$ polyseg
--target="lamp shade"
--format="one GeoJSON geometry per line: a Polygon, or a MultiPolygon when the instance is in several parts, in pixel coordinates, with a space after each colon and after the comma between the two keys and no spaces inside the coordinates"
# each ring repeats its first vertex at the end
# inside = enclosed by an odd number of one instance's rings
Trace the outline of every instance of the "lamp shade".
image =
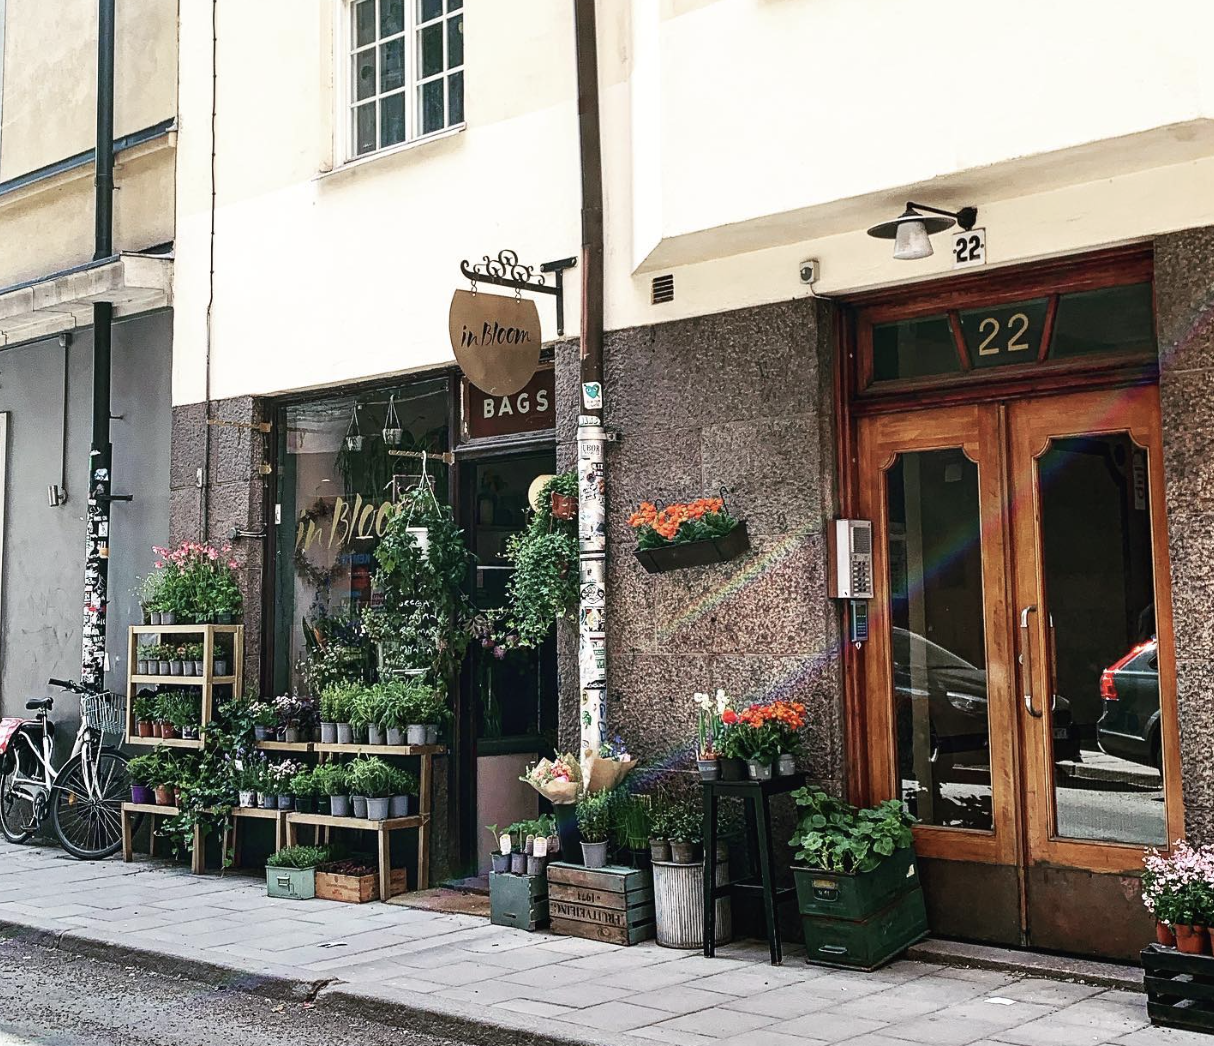
{"type": "Polygon", "coordinates": [[[909,221],[899,224],[896,232],[893,257],[898,260],[914,260],[929,257],[934,253],[926,227],[922,221],[909,221]]]}

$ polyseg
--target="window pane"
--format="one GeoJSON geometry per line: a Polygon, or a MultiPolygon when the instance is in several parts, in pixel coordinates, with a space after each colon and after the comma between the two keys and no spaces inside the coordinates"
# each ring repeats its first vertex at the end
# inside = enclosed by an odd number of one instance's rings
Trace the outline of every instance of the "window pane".
{"type": "Polygon", "coordinates": [[[458,72],[448,77],[449,105],[449,112],[448,119],[449,125],[456,125],[464,122],[463,72],[458,72]]]}
{"type": "Polygon", "coordinates": [[[404,27],[404,0],[380,0],[380,36],[385,37],[394,35],[403,31],[404,27]]]}
{"type": "Polygon", "coordinates": [[[423,78],[437,74],[443,71],[443,24],[439,22],[420,31],[419,38],[421,77],[423,78]]]}
{"type": "Polygon", "coordinates": [[[374,47],[356,53],[353,60],[353,85],[355,100],[361,100],[373,96],[376,92],[376,51],[374,47]]]}
{"type": "Polygon", "coordinates": [[[960,320],[971,363],[975,369],[1037,362],[1049,299],[1040,298],[1004,305],[964,310],[960,312],[960,320]]]}
{"type": "Polygon", "coordinates": [[[978,468],[959,448],[901,454],[887,475],[889,509],[888,540],[892,624],[891,636],[898,775],[901,793],[911,812],[928,824],[990,831],[993,824],[991,788],[978,485],[978,468]]]}
{"type": "Polygon", "coordinates": [[[420,93],[420,101],[422,133],[429,133],[444,128],[444,83],[442,79],[437,79],[422,85],[420,93]]]}
{"type": "Polygon", "coordinates": [[[406,92],[403,91],[381,100],[380,121],[380,146],[384,147],[405,141],[405,104],[406,92]]]}
{"type": "Polygon", "coordinates": [[[428,21],[441,15],[443,11],[443,0],[418,0],[418,18],[420,22],[428,21]]]}
{"type": "Polygon", "coordinates": [[[362,0],[354,7],[354,34],[356,47],[360,47],[372,42],[375,38],[375,0],[362,0]]]}
{"type": "Polygon", "coordinates": [[[1052,670],[1052,679],[1040,687],[1039,704],[1051,728],[1057,836],[1157,846],[1167,844],[1160,730],[1160,686],[1157,655],[1148,455],[1126,434],[1054,439],[1037,461],[1045,590],[1047,595],[1052,658],[1047,665],[1032,664],[1033,676],[1052,670]]]}
{"type": "Polygon", "coordinates": [[[392,91],[404,86],[405,76],[405,37],[400,38],[380,46],[380,92],[384,93],[392,91]]]}
{"type": "Polygon", "coordinates": [[[447,0],[447,8],[448,12],[462,9],[463,5],[463,0],[447,0]]]}
{"type": "Polygon", "coordinates": [[[371,102],[357,107],[354,111],[354,128],[355,154],[359,155],[376,150],[376,133],[375,104],[371,102]]]}
{"type": "Polygon", "coordinates": [[[946,315],[877,325],[873,329],[874,382],[957,372],[961,369],[951,328],[946,315]]]}
{"type": "Polygon", "coordinates": [[[447,68],[457,67],[463,64],[463,30],[462,15],[447,20],[447,43],[448,53],[447,68]]]}
{"type": "Polygon", "coordinates": [[[1049,358],[1066,358],[1094,353],[1153,352],[1155,346],[1151,284],[1139,284],[1064,295],[1060,297],[1049,358]]]}

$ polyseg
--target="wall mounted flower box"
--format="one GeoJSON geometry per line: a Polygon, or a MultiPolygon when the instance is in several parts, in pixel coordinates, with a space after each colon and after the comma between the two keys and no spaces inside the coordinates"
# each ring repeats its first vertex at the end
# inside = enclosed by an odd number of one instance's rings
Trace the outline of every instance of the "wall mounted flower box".
{"type": "Polygon", "coordinates": [[[750,548],[746,522],[741,522],[724,537],[675,543],[654,548],[636,550],[635,556],[648,573],[657,573],[724,562],[736,558],[750,548]]]}

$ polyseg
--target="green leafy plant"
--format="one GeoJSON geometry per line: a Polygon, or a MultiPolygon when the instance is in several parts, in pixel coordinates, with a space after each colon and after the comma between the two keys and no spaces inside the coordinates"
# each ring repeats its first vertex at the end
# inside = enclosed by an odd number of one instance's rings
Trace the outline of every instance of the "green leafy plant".
{"type": "Polygon", "coordinates": [[[160,774],[161,766],[161,758],[157,751],[131,758],[127,765],[127,771],[133,784],[153,787],[160,782],[157,779],[160,774]]]}
{"type": "Polygon", "coordinates": [[[411,717],[410,725],[426,725],[441,724],[451,718],[451,713],[446,700],[446,695],[432,686],[419,684],[411,691],[410,706],[411,717]]]}
{"type": "Polygon", "coordinates": [[[412,796],[419,794],[419,782],[417,776],[408,771],[395,768],[390,768],[389,794],[395,796],[412,796]]]}
{"type": "Polygon", "coordinates": [[[330,852],[328,847],[306,846],[301,845],[286,847],[269,856],[266,861],[267,867],[295,869],[304,869],[313,868],[330,860],[330,852]]]}
{"type": "Polygon", "coordinates": [[[317,794],[317,786],[313,769],[304,768],[292,776],[288,785],[290,794],[296,797],[310,797],[317,794]]]}
{"type": "Polygon", "coordinates": [[[153,693],[141,692],[135,698],[133,704],[133,714],[136,722],[148,722],[156,720],[158,712],[157,701],[157,695],[153,693]]]}
{"type": "Polygon", "coordinates": [[[182,645],[179,649],[183,660],[192,661],[202,661],[204,654],[204,645],[201,643],[188,643],[182,645]]]}
{"type": "Polygon", "coordinates": [[[346,766],[338,763],[325,763],[316,767],[313,773],[313,777],[320,794],[328,796],[344,796],[350,793],[349,777],[346,766]]]}
{"type": "Polygon", "coordinates": [[[178,691],[169,693],[164,695],[162,713],[163,717],[178,729],[198,725],[201,720],[201,696],[196,693],[178,691]]]}
{"type": "Polygon", "coordinates": [[[576,815],[578,824],[583,840],[589,843],[605,842],[609,837],[612,828],[614,793],[610,792],[585,793],[577,800],[576,815]]]}
{"type": "Polygon", "coordinates": [[[362,689],[361,685],[349,682],[342,682],[329,685],[320,692],[319,702],[321,721],[328,723],[349,723],[354,703],[362,689]]]}
{"type": "Polygon", "coordinates": [[[349,764],[348,771],[351,794],[373,798],[382,798],[391,795],[392,769],[384,760],[377,757],[359,757],[349,764]]]}
{"type": "Polygon", "coordinates": [[[653,830],[652,801],[650,796],[639,794],[623,795],[615,805],[614,827],[615,839],[618,846],[638,850],[643,849],[647,846],[653,830]]]}
{"type": "Polygon", "coordinates": [[[803,813],[790,845],[796,847],[796,859],[814,868],[849,874],[870,871],[898,850],[913,845],[912,827],[916,822],[900,800],[887,800],[872,808],[858,809],[819,790],[803,788],[793,793],[794,800],[803,813]]]}

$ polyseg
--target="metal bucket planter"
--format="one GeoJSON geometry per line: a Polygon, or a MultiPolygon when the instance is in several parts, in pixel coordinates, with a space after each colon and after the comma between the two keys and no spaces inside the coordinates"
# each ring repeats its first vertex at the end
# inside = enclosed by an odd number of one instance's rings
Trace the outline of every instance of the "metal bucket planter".
{"type": "Polygon", "coordinates": [[[374,821],[381,821],[389,818],[391,806],[391,797],[368,797],[366,800],[367,819],[374,821]]]}
{"type": "Polygon", "coordinates": [[[701,780],[706,781],[714,781],[719,780],[721,771],[720,760],[716,758],[710,759],[698,759],[697,764],[701,780]]]}
{"type": "Polygon", "coordinates": [[[166,676],[171,674],[171,662],[167,661],[157,661],[158,668],[158,672],[152,674],[166,675],[166,676]]]}
{"type": "Polygon", "coordinates": [[[253,789],[239,792],[239,806],[243,808],[255,808],[257,805],[257,794],[253,789]]]}
{"type": "Polygon", "coordinates": [[[149,674],[148,669],[148,664],[147,660],[142,660],[137,660],[137,674],[141,675],[145,675],[149,674]]]}
{"type": "Polygon", "coordinates": [[[185,676],[195,676],[195,662],[191,660],[182,662],[182,670],[181,674],[185,676]]]}
{"type": "Polygon", "coordinates": [[[439,728],[437,724],[430,724],[425,726],[425,744],[429,746],[434,746],[438,744],[438,736],[439,728]]]}
{"type": "Polygon", "coordinates": [[[587,842],[583,839],[581,846],[585,868],[596,869],[607,867],[607,849],[608,845],[606,841],[598,842],[587,842]]]}
{"type": "Polygon", "coordinates": [[[406,795],[399,795],[391,797],[389,815],[393,819],[409,816],[410,812],[410,796],[406,795]]]}
{"type": "MultiPolygon", "coordinates": [[[[704,901],[704,872],[701,864],[678,864],[655,861],[653,867],[656,936],[658,945],[682,949],[699,949],[703,947],[704,901]]],[[[726,943],[732,936],[731,904],[729,898],[719,898],[716,903],[716,944],[726,943]]],[[[716,884],[722,887],[729,882],[728,860],[717,865],[716,884]]]]}
{"type": "Polygon", "coordinates": [[[277,795],[260,794],[260,808],[265,809],[278,809],[278,799],[277,795]]]}
{"type": "Polygon", "coordinates": [[[748,775],[751,780],[761,782],[770,781],[773,774],[772,766],[754,761],[748,761],[747,764],[748,775]]]}
{"type": "Polygon", "coordinates": [[[302,732],[298,726],[286,726],[284,733],[284,742],[291,744],[297,744],[301,743],[302,737],[302,732]]]}
{"type": "Polygon", "coordinates": [[[407,725],[407,744],[411,746],[424,746],[426,743],[426,725],[407,725]]]}
{"type": "Polygon", "coordinates": [[[213,663],[213,675],[221,677],[226,677],[229,673],[228,662],[224,660],[215,659],[213,663]]]}
{"type": "Polygon", "coordinates": [[[177,617],[176,612],[161,612],[159,624],[167,626],[175,625],[177,621],[177,617]]]}
{"type": "Polygon", "coordinates": [[[315,867],[303,869],[279,868],[266,866],[267,894],[271,897],[291,899],[311,899],[315,897],[315,881],[316,871],[315,867]]]}
{"type": "Polygon", "coordinates": [[[337,737],[337,723],[328,723],[322,722],[320,725],[320,737],[321,743],[330,744],[336,743],[337,737]]]}
{"type": "Polygon", "coordinates": [[[368,815],[368,802],[366,797],[362,796],[351,796],[351,802],[353,810],[353,815],[355,818],[366,819],[368,815]]]}
{"type": "Polygon", "coordinates": [[[399,747],[405,745],[405,732],[399,728],[389,727],[386,731],[386,742],[388,746],[399,747]]]}
{"type": "Polygon", "coordinates": [[[386,742],[385,732],[382,727],[378,724],[368,724],[368,745],[383,746],[386,742]]]}
{"type": "Polygon", "coordinates": [[[169,674],[175,676],[181,676],[184,672],[184,663],[180,660],[174,660],[169,662],[170,672],[169,674]]]}
{"type": "Polygon", "coordinates": [[[335,817],[351,817],[351,796],[329,796],[331,815],[335,817]]]}
{"type": "Polygon", "coordinates": [[[777,776],[786,777],[795,775],[797,771],[795,757],[792,753],[784,753],[779,756],[776,763],[775,772],[777,776]]]}
{"type": "Polygon", "coordinates": [[[286,811],[292,810],[294,806],[294,800],[292,795],[279,795],[277,798],[277,807],[279,810],[286,811]]]}
{"type": "Polygon", "coordinates": [[[353,726],[349,723],[338,723],[336,726],[337,744],[353,744],[353,726]]]}

